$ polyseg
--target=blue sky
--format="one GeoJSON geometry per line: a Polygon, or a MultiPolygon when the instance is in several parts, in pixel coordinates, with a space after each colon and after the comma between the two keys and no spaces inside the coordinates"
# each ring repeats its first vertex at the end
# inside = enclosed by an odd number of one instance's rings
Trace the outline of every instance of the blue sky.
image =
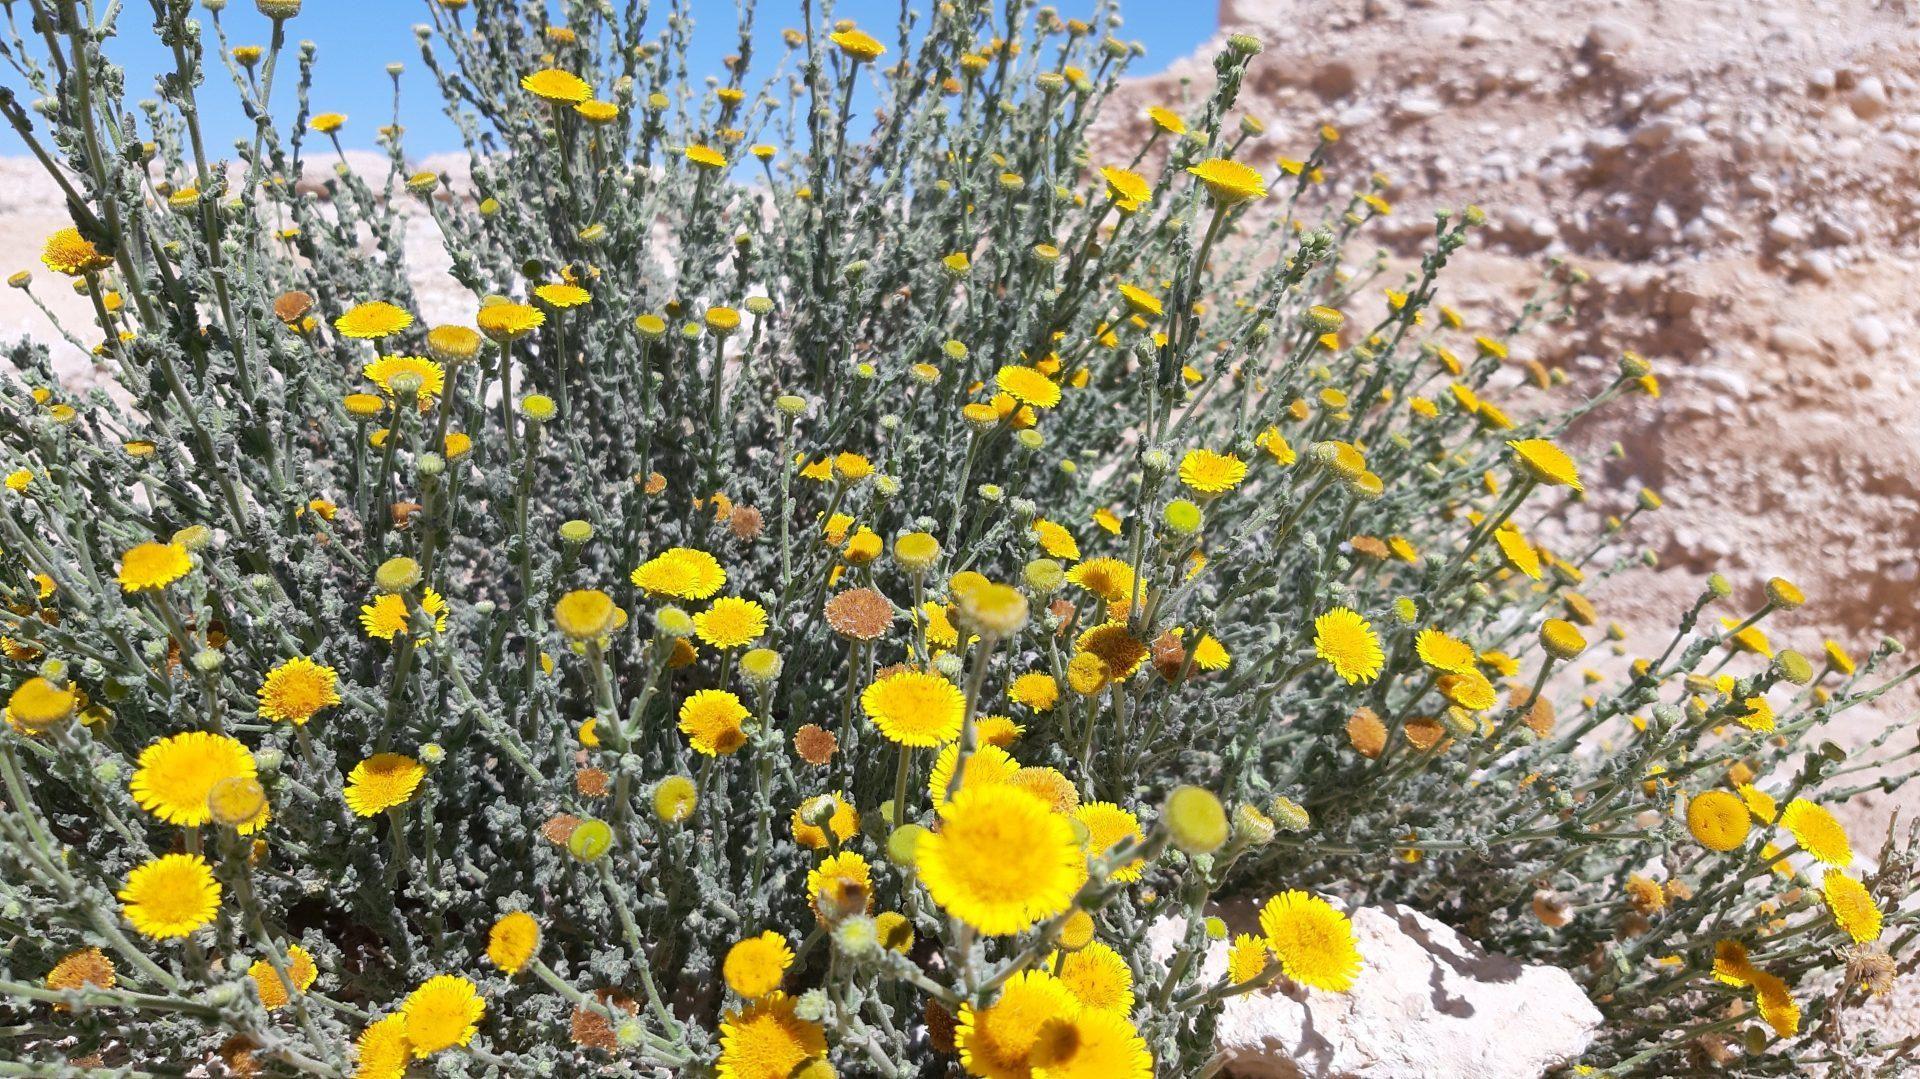
{"type": "MultiPolygon", "coordinates": [[[[402,106],[409,152],[414,156],[460,148],[452,126],[440,113],[436,90],[420,59],[412,27],[426,20],[425,0],[306,0],[304,13],[289,23],[289,46],[303,38],[319,45],[313,100],[314,111],[338,111],[351,117],[342,139],[349,148],[372,148],[375,131],[391,119],[391,82],[384,69],[392,61],[405,63],[402,106]]],[[[1137,74],[1154,73],[1191,51],[1214,32],[1216,21],[1212,0],[1176,4],[1165,0],[1123,0],[1123,39],[1143,41],[1149,50],[1131,69],[1137,74]]],[[[108,43],[108,53],[128,68],[129,100],[151,97],[154,73],[172,66],[171,56],[153,34],[146,4],[136,3],[122,16],[119,36],[108,43]]],[[[731,50],[737,26],[734,0],[691,0],[696,27],[690,67],[697,75],[720,72],[720,58],[731,50]]],[[[222,69],[215,69],[200,92],[210,154],[229,152],[234,139],[250,132],[222,69]]],[[[799,23],[799,0],[758,0],[756,17],[757,67],[769,70],[780,50],[779,29],[799,23]]],[[[233,44],[266,44],[270,25],[250,0],[231,0],[221,19],[233,44]]],[[[872,28],[884,39],[898,22],[898,0],[838,0],[833,13],[872,28]]],[[[283,66],[275,96],[276,115],[292,116],[292,66],[283,66]]],[[[1087,16],[1094,10],[1094,0],[1052,0],[1064,17],[1087,16]]],[[[10,129],[0,128],[0,153],[21,153],[24,148],[10,129]]],[[[668,0],[654,0],[655,25],[669,6],[668,0]]],[[[215,47],[210,24],[206,34],[210,54],[215,47]]],[[[4,81],[24,92],[15,76],[4,81]]],[[[932,0],[912,0],[916,5],[931,6],[932,0]]],[[[196,16],[208,22],[196,3],[196,16]]]]}

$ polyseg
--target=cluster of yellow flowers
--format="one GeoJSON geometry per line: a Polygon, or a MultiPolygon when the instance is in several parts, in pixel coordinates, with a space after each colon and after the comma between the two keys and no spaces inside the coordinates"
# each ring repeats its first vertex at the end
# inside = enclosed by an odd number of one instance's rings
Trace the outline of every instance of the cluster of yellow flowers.
{"type": "MultiPolygon", "coordinates": [[[[705,88],[680,82],[685,35],[587,4],[558,26],[535,5],[435,0],[422,48],[474,147],[472,191],[434,173],[396,174],[382,193],[345,166],[339,112],[261,133],[230,192],[205,162],[191,93],[148,145],[103,141],[105,108],[53,109],[50,123],[100,171],[40,259],[93,301],[99,356],[126,399],[70,398],[27,349],[0,399],[1,868],[44,926],[1,911],[0,1005],[53,1045],[22,1067],[187,1067],[393,1079],[412,1073],[581,1074],[601,1068],[752,1079],[948,1073],[1034,1079],[1210,1074],[1217,1010],[1249,992],[1350,993],[1371,971],[1348,911],[1382,898],[1418,903],[1502,950],[1573,969],[1612,1020],[1582,1067],[1620,1075],[1765,1052],[1816,1029],[1838,1059],[1881,1052],[1840,1023],[1843,1009],[1890,984],[1906,937],[1907,846],[1868,866],[1834,812],[1873,768],[1897,785],[1906,756],[1802,751],[1819,722],[1916,677],[1826,641],[1824,668],[1767,636],[1806,597],[1779,578],[1749,615],[1702,619],[1733,587],[1715,576],[1658,658],[1637,659],[1583,588],[1639,560],[1619,552],[1632,520],[1662,503],[1644,490],[1585,542],[1570,507],[1613,505],[1569,427],[1590,409],[1661,386],[1638,355],[1597,387],[1525,359],[1512,342],[1563,308],[1580,275],[1556,265],[1517,319],[1487,334],[1437,299],[1438,275],[1483,219],[1476,209],[1439,215],[1431,253],[1401,281],[1345,261],[1348,242],[1393,209],[1384,175],[1342,187],[1338,130],[1261,167],[1264,123],[1225,127],[1259,42],[1230,37],[1205,100],[1149,109],[1134,144],[1101,143],[1090,125],[1136,48],[1054,10],[941,3],[891,43],[844,21],[789,33],[782,80],[753,91],[738,56],[705,88]],[[472,317],[429,326],[386,254],[405,225],[396,203],[439,232],[472,317]],[[312,135],[343,156],[322,200],[279,174],[312,135]],[[853,102],[876,91],[886,103],[863,138],[853,102]]],[[[296,0],[258,0],[275,38],[221,52],[240,90],[264,109],[296,0]]],[[[96,30],[48,29],[81,94],[114,94],[96,30]]]]}

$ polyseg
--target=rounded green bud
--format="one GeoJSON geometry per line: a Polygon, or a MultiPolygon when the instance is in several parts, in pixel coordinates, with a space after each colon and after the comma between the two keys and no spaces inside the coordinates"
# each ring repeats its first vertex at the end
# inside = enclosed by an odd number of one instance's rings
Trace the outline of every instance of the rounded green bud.
{"type": "Polygon", "coordinates": [[[610,849],[613,841],[613,831],[606,822],[596,819],[586,819],[576,826],[567,840],[568,851],[574,858],[584,863],[592,863],[605,856],[610,849]]]}
{"type": "Polygon", "coordinates": [[[1733,590],[1730,582],[1721,574],[1717,572],[1709,575],[1706,584],[1708,593],[1715,599],[1725,599],[1731,595],[1733,590]]]}
{"type": "Polygon", "coordinates": [[[1228,933],[1228,928],[1224,920],[1216,916],[1208,916],[1204,921],[1204,928],[1207,939],[1214,941],[1226,940],[1228,933]]]}
{"type": "Polygon", "coordinates": [[[1053,594],[1065,583],[1065,570],[1059,562],[1050,558],[1039,558],[1028,562],[1023,570],[1023,582],[1037,596],[1043,597],[1053,594]]]}
{"type": "Polygon", "coordinates": [[[1780,678],[1794,685],[1806,685],[1812,681],[1814,674],[1814,669],[1809,659],[1800,652],[1790,649],[1781,649],[1774,657],[1773,668],[1780,678]]]}
{"type": "Polygon", "coordinates": [[[553,399],[543,394],[529,394],[520,401],[520,412],[528,419],[538,423],[544,423],[552,419],[556,414],[557,406],[553,399]]]}
{"type": "Polygon", "coordinates": [[[584,520],[575,519],[564,522],[558,529],[561,539],[565,542],[576,545],[583,544],[591,540],[594,534],[594,530],[591,524],[584,520]]]}
{"type": "Polygon", "coordinates": [[[1275,825],[1281,829],[1293,833],[1305,832],[1311,825],[1311,818],[1307,809],[1298,802],[1283,796],[1275,796],[1271,805],[1275,825]]]}
{"type": "Polygon", "coordinates": [[[890,861],[902,867],[911,867],[916,863],[918,843],[929,834],[927,829],[917,824],[907,823],[893,830],[886,840],[886,853],[890,861]]]}
{"type": "Polygon", "coordinates": [[[1274,838],[1276,831],[1276,822],[1252,805],[1241,805],[1235,808],[1233,819],[1233,834],[1239,841],[1252,846],[1263,846],[1274,838]]]}
{"type": "Polygon", "coordinates": [[[1190,536],[1199,531],[1202,523],[1202,513],[1198,505],[1188,499],[1175,499],[1167,504],[1162,511],[1163,521],[1170,532],[1178,536],[1190,536]]]}
{"type": "Polygon", "coordinates": [[[807,407],[807,402],[800,396],[788,394],[779,396],[775,403],[778,410],[788,416],[796,417],[804,413],[807,407]]]}
{"type": "Polygon", "coordinates": [[[655,616],[655,624],[662,634],[671,638],[685,638],[691,636],[695,629],[693,617],[683,609],[675,606],[668,606],[660,609],[655,616]]]}
{"type": "Polygon", "coordinates": [[[420,583],[422,573],[420,565],[413,559],[402,555],[386,560],[376,571],[375,578],[376,586],[384,593],[398,593],[411,588],[420,583]]]}
{"type": "Polygon", "coordinates": [[[1190,855],[1209,854],[1217,850],[1227,842],[1231,829],[1224,806],[1214,794],[1200,787],[1188,785],[1176,788],[1168,797],[1163,809],[1162,820],[1168,828],[1173,846],[1190,855]]]}
{"type": "Polygon", "coordinates": [[[864,914],[856,914],[840,921],[833,929],[832,938],[836,950],[852,959],[864,959],[878,954],[880,947],[877,927],[873,918],[864,914]]]}

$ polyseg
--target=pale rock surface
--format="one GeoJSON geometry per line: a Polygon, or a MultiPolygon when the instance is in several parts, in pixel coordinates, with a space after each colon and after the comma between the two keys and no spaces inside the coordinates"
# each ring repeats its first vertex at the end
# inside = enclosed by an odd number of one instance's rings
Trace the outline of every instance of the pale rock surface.
{"type": "MultiPolygon", "coordinates": [[[[1288,982],[1226,1001],[1215,1038],[1225,1075],[1241,1079],[1427,1079],[1434,1076],[1526,1079],[1575,1061],[1591,1041],[1603,1018],[1566,971],[1488,953],[1447,926],[1403,906],[1354,908],[1350,915],[1364,966],[1351,992],[1317,992],[1288,982]]],[[[1170,918],[1157,924],[1149,938],[1156,955],[1165,959],[1185,931],[1182,922],[1170,918]]],[[[1205,980],[1225,975],[1227,943],[1213,946],[1201,969],[1205,980]]]]}

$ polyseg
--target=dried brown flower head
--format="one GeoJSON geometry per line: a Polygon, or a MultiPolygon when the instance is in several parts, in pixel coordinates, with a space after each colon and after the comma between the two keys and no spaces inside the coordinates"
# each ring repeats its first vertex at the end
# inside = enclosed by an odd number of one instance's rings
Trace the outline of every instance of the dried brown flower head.
{"type": "Polygon", "coordinates": [[[837,594],[826,602],[824,611],[827,622],[835,632],[848,639],[859,641],[872,641],[883,635],[891,624],[894,614],[893,605],[885,596],[872,588],[854,588],[837,594]]]}
{"type": "Polygon", "coordinates": [[[805,724],[795,733],[793,742],[796,753],[807,763],[815,767],[824,766],[831,760],[838,748],[836,736],[831,732],[815,724],[805,724]]]}

